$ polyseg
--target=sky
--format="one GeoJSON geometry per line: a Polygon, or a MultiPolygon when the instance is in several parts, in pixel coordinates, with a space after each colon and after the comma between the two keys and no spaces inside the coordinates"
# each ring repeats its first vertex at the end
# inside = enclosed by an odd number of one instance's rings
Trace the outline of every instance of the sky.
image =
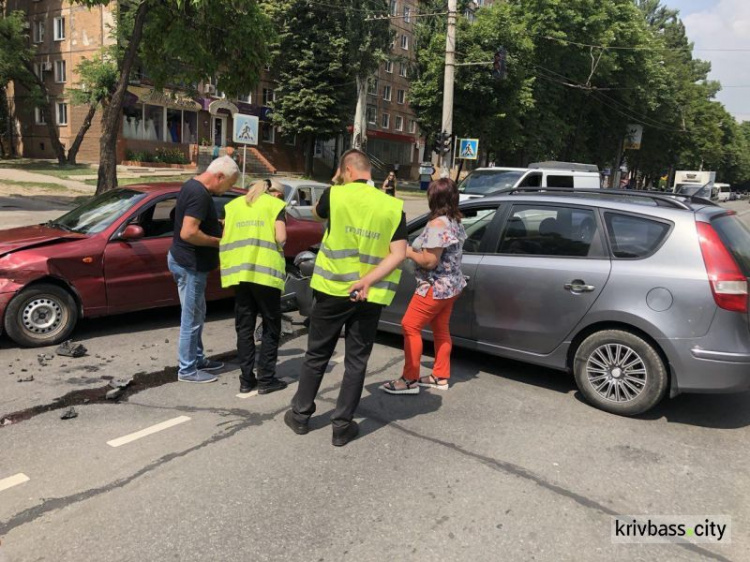
{"type": "Polygon", "coordinates": [[[694,57],[709,61],[713,64],[709,78],[721,81],[723,89],[716,97],[739,120],[750,120],[750,0],[661,0],[664,5],[680,10],[680,15],[686,27],[688,37],[694,44],[694,57]],[[732,49],[747,49],[744,51],[732,51],[732,49]]]}

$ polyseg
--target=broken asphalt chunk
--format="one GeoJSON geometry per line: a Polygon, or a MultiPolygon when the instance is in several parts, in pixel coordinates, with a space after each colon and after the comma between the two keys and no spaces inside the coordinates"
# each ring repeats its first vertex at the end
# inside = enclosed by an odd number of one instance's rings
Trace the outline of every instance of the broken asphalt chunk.
{"type": "Polygon", "coordinates": [[[30,375],[30,376],[23,378],[16,379],[18,380],[16,381],[20,383],[27,382],[31,382],[35,380],[33,375],[30,375]]]}
{"type": "Polygon", "coordinates": [[[124,390],[123,388],[113,388],[107,392],[105,398],[108,400],[115,400],[117,399],[123,394],[124,390]]]}
{"type": "Polygon", "coordinates": [[[62,420],[66,420],[71,419],[78,417],[78,414],[74,407],[71,406],[70,408],[63,413],[60,419],[62,420]]]}
{"type": "Polygon", "coordinates": [[[84,356],[87,352],[86,347],[81,344],[73,343],[71,340],[66,341],[57,348],[56,353],[58,355],[77,358],[84,356]]]}
{"type": "Polygon", "coordinates": [[[109,386],[115,389],[123,389],[130,385],[133,381],[133,377],[126,379],[113,379],[108,382],[109,386]]]}

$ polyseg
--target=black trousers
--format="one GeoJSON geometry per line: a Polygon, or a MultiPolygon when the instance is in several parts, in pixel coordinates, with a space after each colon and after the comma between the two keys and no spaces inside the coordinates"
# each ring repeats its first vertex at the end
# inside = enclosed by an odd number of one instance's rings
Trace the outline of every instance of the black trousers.
{"type": "Polygon", "coordinates": [[[242,282],[235,289],[235,324],[237,336],[237,348],[241,369],[240,380],[243,385],[254,386],[256,382],[261,385],[271,382],[275,377],[281,328],[281,290],[254,283],[242,282]],[[258,313],[262,316],[263,324],[262,340],[257,360],[257,381],[253,370],[256,364],[256,348],[254,335],[258,313]]]}
{"type": "Polygon", "coordinates": [[[381,305],[364,302],[355,303],[344,297],[335,297],[317,292],[309,329],[308,348],[302,368],[297,391],[292,401],[292,410],[297,421],[305,424],[316,410],[315,399],[321,385],[323,377],[340,335],[342,327],[346,326],[345,351],[345,371],[335,410],[332,416],[332,426],[339,429],[347,427],[352,419],[361,397],[368,362],[375,340],[378,324],[382,309],[381,305]]]}

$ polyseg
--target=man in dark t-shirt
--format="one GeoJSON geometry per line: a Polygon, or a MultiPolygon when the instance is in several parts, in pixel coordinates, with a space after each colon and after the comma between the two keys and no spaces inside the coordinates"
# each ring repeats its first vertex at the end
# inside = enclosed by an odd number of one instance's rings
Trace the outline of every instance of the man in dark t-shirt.
{"type": "Polygon", "coordinates": [[[178,349],[179,366],[178,380],[183,382],[204,383],[213,382],[218,379],[209,372],[223,368],[223,363],[208,360],[204,355],[202,333],[206,310],[205,293],[208,273],[219,266],[219,247],[222,231],[212,196],[223,194],[233,186],[239,175],[238,167],[230,157],[224,156],[213,161],[205,172],[186,182],[179,193],[175,208],[173,244],[168,255],[168,266],[177,284],[182,311],[178,349]]]}

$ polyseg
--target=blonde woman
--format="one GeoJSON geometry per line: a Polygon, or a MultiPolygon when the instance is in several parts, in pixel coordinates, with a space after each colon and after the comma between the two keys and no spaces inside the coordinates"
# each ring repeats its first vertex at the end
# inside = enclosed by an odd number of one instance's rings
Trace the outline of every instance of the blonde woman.
{"type": "Polygon", "coordinates": [[[221,272],[222,287],[235,287],[235,319],[238,355],[241,367],[240,382],[240,393],[249,393],[257,387],[259,394],[266,394],[286,388],[287,384],[276,378],[276,367],[281,329],[281,293],[284,286],[286,265],[283,253],[283,246],[286,242],[285,205],[283,198],[283,187],[266,180],[255,183],[244,197],[239,197],[225,206],[225,226],[220,248],[221,272]],[[263,328],[262,341],[257,361],[254,334],[258,314],[262,316],[263,328]],[[254,371],[257,363],[257,378],[254,371]]]}

